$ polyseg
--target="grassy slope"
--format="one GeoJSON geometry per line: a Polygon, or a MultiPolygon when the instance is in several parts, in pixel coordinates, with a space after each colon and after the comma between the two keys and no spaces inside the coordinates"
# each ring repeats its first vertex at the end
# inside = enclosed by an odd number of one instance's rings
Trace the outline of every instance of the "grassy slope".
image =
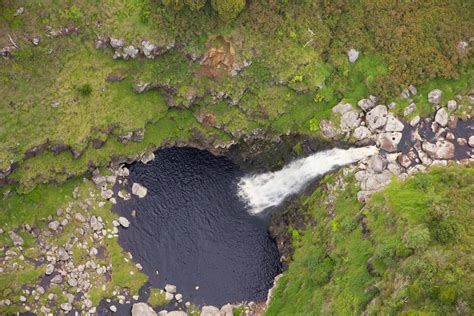
{"type": "MultiPolygon", "coordinates": [[[[356,200],[356,189],[351,178],[347,189],[338,192],[334,204],[335,218],[327,216],[327,193],[318,188],[312,195],[301,199],[302,212],[317,222],[316,227],[293,234],[296,248],[293,259],[288,270],[281,279],[267,315],[354,315],[367,311],[372,315],[390,315],[400,313],[408,315],[428,315],[471,314],[473,304],[473,276],[470,266],[474,239],[472,233],[474,194],[474,169],[470,167],[451,167],[443,169],[434,169],[427,174],[419,174],[404,182],[395,181],[383,191],[375,195],[364,209],[356,200]],[[362,213],[366,218],[370,234],[366,235],[362,233],[360,220],[362,213]],[[368,262],[372,262],[373,272],[368,271],[368,262]]],[[[332,186],[336,176],[331,176],[323,181],[332,186]]]]}
{"type": "MultiPolygon", "coordinates": [[[[400,3],[395,11],[390,2],[357,1],[353,3],[329,2],[296,4],[276,1],[252,1],[236,20],[228,22],[221,21],[207,4],[201,11],[192,12],[186,9],[174,13],[153,1],[144,0],[70,1],[23,1],[3,0],[0,4],[0,46],[9,45],[7,34],[11,34],[21,47],[11,60],[1,60],[0,75],[0,168],[6,167],[10,161],[20,162],[20,167],[11,177],[27,190],[52,178],[59,180],[85,172],[89,161],[103,166],[114,154],[135,154],[150,146],[157,147],[166,138],[189,138],[191,129],[198,127],[206,133],[226,138],[228,133],[247,133],[260,127],[275,133],[291,131],[316,132],[319,120],[330,117],[330,108],[343,99],[352,103],[372,92],[384,98],[398,94],[400,86],[415,82],[422,93],[418,113],[426,114],[433,110],[425,102],[427,89],[440,86],[450,91],[444,97],[452,97],[456,93],[466,94],[472,86],[472,53],[461,58],[454,50],[458,41],[473,36],[473,5],[459,0],[439,5],[438,0],[423,4],[400,3]],[[200,66],[184,57],[186,53],[205,54],[208,35],[224,35],[232,38],[237,52],[236,61],[251,60],[253,64],[237,76],[214,79],[195,76],[194,71],[200,66]],[[175,39],[184,46],[152,61],[141,59],[130,61],[112,60],[112,50],[94,50],[93,43],[97,33],[125,38],[128,43],[138,45],[142,39],[149,39],[160,45],[175,39]],[[191,109],[178,111],[168,109],[161,94],[153,91],[138,96],[132,92],[131,85],[134,80],[156,81],[173,84],[179,88],[177,99],[181,100],[190,88],[202,93],[207,90],[225,92],[233,99],[240,100],[238,107],[206,97],[191,109]],[[53,143],[65,143],[85,152],[82,159],[72,160],[69,152],[54,156],[46,153],[29,161],[23,159],[24,151],[47,140],[53,143]],[[144,128],[151,134],[146,145],[124,146],[116,142],[98,150],[91,148],[90,141],[94,139],[109,140],[138,128],[144,128]],[[44,30],[48,25],[57,30],[66,25],[80,26],[80,34],[66,37],[48,38],[44,30]],[[191,112],[215,114],[215,127],[203,127],[191,117],[191,112]],[[346,52],[352,46],[363,51],[355,64],[348,64],[346,52]],[[403,12],[406,29],[393,24],[393,12],[403,12]],[[109,74],[124,74],[127,78],[121,82],[109,83],[104,80],[109,74]],[[28,40],[38,34],[43,41],[35,48],[28,40]],[[161,124],[172,127],[172,131],[158,135],[152,130],[163,129],[161,124]],[[410,32],[416,41],[407,48],[405,32],[410,32]],[[92,92],[88,97],[79,92],[84,85],[90,85],[92,92]],[[22,15],[15,16],[15,9],[22,6],[26,9],[22,15]],[[431,81],[422,87],[422,83],[437,76],[445,78],[440,81],[431,81]],[[426,58],[424,48],[431,50],[436,58],[426,58]],[[177,121],[166,125],[171,116],[177,121]],[[51,106],[59,102],[57,109],[51,106]],[[431,66],[435,73],[427,70],[431,66]]],[[[404,103],[400,102],[400,112],[404,103]]]]}

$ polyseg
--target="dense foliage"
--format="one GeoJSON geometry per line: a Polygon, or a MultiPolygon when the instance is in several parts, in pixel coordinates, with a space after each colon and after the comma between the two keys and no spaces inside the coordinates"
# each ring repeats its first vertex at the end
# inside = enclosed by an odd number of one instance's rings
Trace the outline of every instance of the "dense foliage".
{"type": "MultiPolygon", "coordinates": [[[[419,174],[404,182],[394,182],[383,191],[375,195],[366,207],[362,208],[355,198],[356,189],[352,184],[337,193],[333,204],[326,202],[329,193],[320,188],[300,202],[305,215],[317,222],[315,227],[293,234],[296,250],[288,271],[281,279],[268,315],[354,315],[366,312],[370,315],[467,315],[472,314],[474,292],[471,262],[474,246],[472,205],[474,205],[474,168],[450,167],[446,169],[434,169],[426,174],[419,174]],[[333,207],[334,216],[328,215],[333,207]]],[[[335,176],[325,180],[326,186],[333,186],[335,176]]]]}

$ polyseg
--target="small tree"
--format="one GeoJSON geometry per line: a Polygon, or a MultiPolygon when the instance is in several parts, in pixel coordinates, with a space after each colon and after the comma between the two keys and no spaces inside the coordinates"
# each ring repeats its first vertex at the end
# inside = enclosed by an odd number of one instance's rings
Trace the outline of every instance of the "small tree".
{"type": "Polygon", "coordinates": [[[220,17],[226,20],[231,20],[235,18],[242,11],[245,6],[246,2],[246,0],[211,0],[211,3],[214,10],[217,11],[220,17]]]}

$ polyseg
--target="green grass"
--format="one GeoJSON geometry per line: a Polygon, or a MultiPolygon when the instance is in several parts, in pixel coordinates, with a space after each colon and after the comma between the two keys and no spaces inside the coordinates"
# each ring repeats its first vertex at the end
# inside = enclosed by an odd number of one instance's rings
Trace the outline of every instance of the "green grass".
{"type": "Polygon", "coordinates": [[[163,305],[167,303],[167,301],[165,298],[165,293],[163,292],[159,292],[163,290],[152,288],[150,291],[150,295],[148,299],[148,304],[155,308],[163,305]]]}
{"type": "MultiPolygon", "coordinates": [[[[435,168],[426,174],[418,174],[404,182],[394,181],[384,190],[372,197],[367,206],[363,210],[356,199],[357,189],[352,178],[346,179],[349,184],[343,191],[339,191],[333,204],[335,217],[328,217],[325,203],[328,194],[319,189],[309,196],[301,198],[301,212],[314,220],[318,224],[294,235],[295,251],[288,270],[280,280],[273,300],[266,315],[354,315],[366,312],[370,315],[390,315],[395,314],[414,315],[418,313],[446,315],[461,309],[466,315],[471,311],[473,290],[472,283],[473,275],[469,265],[474,240],[472,234],[472,211],[474,187],[474,169],[470,167],[449,167],[445,168],[435,168]],[[364,237],[358,218],[362,214],[367,217],[367,224],[370,234],[364,237]],[[368,273],[368,262],[372,263],[374,272],[368,273]]],[[[328,176],[323,182],[333,185],[335,176],[328,176]]]]}

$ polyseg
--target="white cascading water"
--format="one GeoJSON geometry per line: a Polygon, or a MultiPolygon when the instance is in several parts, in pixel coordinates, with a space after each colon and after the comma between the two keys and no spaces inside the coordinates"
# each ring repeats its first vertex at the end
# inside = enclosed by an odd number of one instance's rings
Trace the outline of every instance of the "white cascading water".
{"type": "Polygon", "coordinates": [[[325,174],[333,170],[338,167],[356,162],[366,157],[376,154],[379,150],[374,146],[368,146],[359,148],[351,148],[346,150],[337,148],[317,153],[305,158],[299,159],[290,163],[282,169],[278,171],[243,177],[238,184],[238,193],[240,197],[248,203],[250,214],[257,214],[270,207],[276,206],[283,202],[286,198],[301,191],[312,179],[325,174]]]}

